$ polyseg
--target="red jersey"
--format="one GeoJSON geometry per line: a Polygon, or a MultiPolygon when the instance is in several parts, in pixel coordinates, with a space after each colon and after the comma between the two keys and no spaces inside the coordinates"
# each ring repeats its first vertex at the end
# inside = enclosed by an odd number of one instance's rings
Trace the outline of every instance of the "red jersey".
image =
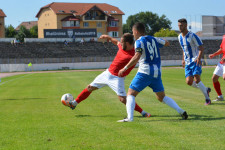
{"type": "MultiPolygon", "coordinates": [[[[222,50],[223,55],[222,58],[225,58],[225,36],[224,34],[222,42],[220,46],[220,47],[222,50]]],[[[225,63],[220,61],[221,65],[222,64],[225,63]]]]}
{"type": "MultiPolygon", "coordinates": [[[[118,44],[118,47],[119,49],[116,56],[113,61],[108,70],[109,70],[110,73],[116,76],[118,76],[118,74],[119,70],[120,70],[125,67],[126,64],[130,61],[133,56],[134,56],[135,52],[134,48],[131,50],[126,51],[122,49],[122,48],[121,44],[118,44]]],[[[127,76],[135,66],[135,65],[133,66],[132,67],[128,69],[124,72],[122,77],[127,76]]]]}

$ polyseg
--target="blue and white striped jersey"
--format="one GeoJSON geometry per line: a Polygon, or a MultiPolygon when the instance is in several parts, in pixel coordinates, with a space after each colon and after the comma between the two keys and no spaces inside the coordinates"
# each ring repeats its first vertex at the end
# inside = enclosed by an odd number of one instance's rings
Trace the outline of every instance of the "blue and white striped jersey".
{"type": "Polygon", "coordinates": [[[139,65],[138,72],[146,74],[151,76],[155,78],[161,77],[161,61],[159,48],[163,47],[165,44],[165,40],[164,40],[147,35],[148,36],[142,36],[137,40],[135,42],[135,51],[142,49],[142,53],[141,57],[139,61],[139,65]]]}
{"type": "Polygon", "coordinates": [[[183,49],[184,55],[185,64],[188,65],[196,60],[199,54],[199,46],[203,45],[203,43],[199,37],[195,34],[191,32],[189,32],[183,37],[181,33],[178,37],[178,39],[180,44],[182,49],[183,49]]]}

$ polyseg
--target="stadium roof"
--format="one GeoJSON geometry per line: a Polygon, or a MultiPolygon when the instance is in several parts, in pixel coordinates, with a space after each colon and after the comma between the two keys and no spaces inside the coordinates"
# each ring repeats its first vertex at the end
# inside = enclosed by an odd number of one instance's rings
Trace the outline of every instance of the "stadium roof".
{"type": "Polygon", "coordinates": [[[43,9],[48,8],[52,9],[55,13],[56,14],[71,14],[81,16],[85,14],[88,11],[94,7],[96,7],[102,11],[107,15],[109,16],[113,14],[120,15],[124,15],[124,13],[117,7],[104,3],[59,3],[53,2],[41,8],[37,14],[36,17],[39,17],[39,15],[42,10],[43,9]]]}
{"type": "Polygon", "coordinates": [[[6,16],[2,9],[0,9],[0,17],[6,17],[6,16]]]}

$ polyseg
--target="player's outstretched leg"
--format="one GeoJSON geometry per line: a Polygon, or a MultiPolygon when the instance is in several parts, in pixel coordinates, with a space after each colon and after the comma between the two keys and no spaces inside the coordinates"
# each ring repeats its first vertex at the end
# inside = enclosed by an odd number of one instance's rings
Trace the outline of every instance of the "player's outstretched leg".
{"type": "Polygon", "coordinates": [[[75,109],[78,104],[82,101],[88,98],[88,97],[92,92],[93,91],[97,89],[98,89],[98,88],[88,85],[88,87],[83,90],[77,97],[75,100],[69,103],[70,107],[72,110],[75,109]]]}
{"type": "Polygon", "coordinates": [[[175,101],[171,98],[167,96],[165,96],[164,90],[163,92],[156,92],[156,96],[159,101],[163,102],[169,106],[174,109],[181,115],[182,119],[186,119],[185,120],[189,117],[188,116],[187,112],[179,107],[175,101]]]}
{"type": "Polygon", "coordinates": [[[207,105],[211,104],[211,101],[209,97],[209,93],[211,92],[211,88],[207,87],[205,87],[205,85],[200,81],[201,82],[197,83],[197,85],[204,95],[205,97],[205,102],[206,100],[205,105],[207,105]]]}

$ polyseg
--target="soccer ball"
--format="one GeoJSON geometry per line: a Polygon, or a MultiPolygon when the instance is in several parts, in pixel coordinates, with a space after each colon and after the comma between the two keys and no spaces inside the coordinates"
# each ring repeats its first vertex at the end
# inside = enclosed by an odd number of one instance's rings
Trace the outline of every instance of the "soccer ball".
{"type": "Polygon", "coordinates": [[[68,94],[64,94],[61,99],[62,104],[66,106],[69,106],[69,102],[74,100],[73,96],[71,95],[73,94],[66,93],[68,94]]]}

